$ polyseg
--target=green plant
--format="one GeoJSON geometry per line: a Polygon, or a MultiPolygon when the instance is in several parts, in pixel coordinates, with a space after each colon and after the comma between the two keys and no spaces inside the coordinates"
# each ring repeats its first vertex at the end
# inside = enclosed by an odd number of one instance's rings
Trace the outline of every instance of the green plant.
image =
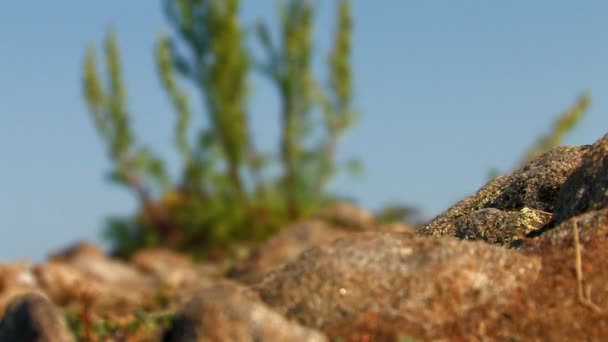
{"type": "MultiPolygon", "coordinates": [[[[134,191],[140,201],[140,211],[132,217],[110,219],[106,233],[119,255],[127,255],[141,247],[163,244],[198,255],[222,254],[236,242],[247,242],[264,238],[288,222],[308,215],[333,198],[326,190],[327,183],[340,168],[335,164],[335,152],[340,137],[354,122],[352,103],[351,47],[352,21],[349,0],[339,0],[334,42],[328,57],[328,80],[324,86],[312,73],[314,10],[310,0],[279,1],[280,24],[275,43],[266,24],[259,22],[254,29],[265,52],[264,60],[256,60],[246,46],[246,31],[238,15],[240,1],[234,0],[164,0],[165,13],[174,32],[161,35],[156,46],[157,67],[161,82],[176,112],[175,146],[181,158],[181,173],[176,181],[168,178],[163,161],[147,148],[137,143],[130,127],[116,35],[111,30],[106,40],[107,85],[99,79],[93,47],[88,50],[84,68],[84,94],[97,130],[107,147],[114,166],[110,179],[134,191]],[[249,128],[250,113],[248,100],[249,76],[259,71],[276,85],[281,109],[280,155],[274,156],[258,151],[249,128]],[[191,84],[203,101],[207,124],[192,133],[192,112],[187,91],[191,84]],[[274,162],[282,168],[282,174],[274,177],[266,170],[274,162]],[[322,127],[314,126],[313,115],[322,115],[322,127]],[[321,136],[312,132],[322,131],[321,136]]],[[[349,162],[351,169],[357,164],[349,162]]]]}

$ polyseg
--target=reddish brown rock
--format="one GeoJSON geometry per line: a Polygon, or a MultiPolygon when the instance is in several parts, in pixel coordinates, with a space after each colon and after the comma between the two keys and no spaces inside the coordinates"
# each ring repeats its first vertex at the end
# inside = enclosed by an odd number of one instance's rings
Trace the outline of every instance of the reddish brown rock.
{"type": "Polygon", "coordinates": [[[10,263],[0,264],[0,317],[3,315],[4,309],[9,301],[16,296],[26,293],[38,290],[38,282],[33,273],[32,272],[31,264],[27,262],[17,262],[15,263],[10,263]]]}
{"type": "Polygon", "coordinates": [[[75,340],[67,328],[60,313],[46,297],[40,294],[33,293],[29,293],[14,298],[7,307],[6,313],[0,322],[0,341],[47,342],[70,342],[75,340]]]}
{"type": "Polygon", "coordinates": [[[188,302],[183,309],[178,312],[171,328],[165,334],[162,340],[168,342],[215,341],[219,342],[224,341],[246,342],[261,341],[298,341],[323,342],[327,340],[321,333],[301,326],[295,322],[291,322],[269,308],[258,300],[256,295],[245,288],[238,286],[225,284],[201,291],[188,302]]]}
{"type": "Polygon", "coordinates": [[[379,319],[417,327],[425,332],[457,320],[465,319],[469,313],[482,307],[507,305],[516,291],[525,288],[535,280],[540,268],[540,263],[536,258],[523,256],[513,251],[477,242],[460,241],[452,239],[433,239],[406,234],[386,233],[356,233],[327,245],[311,249],[303,254],[296,260],[269,274],[252,288],[260,293],[262,300],[288,318],[296,320],[307,326],[327,330],[355,321],[373,312],[379,319]]]}

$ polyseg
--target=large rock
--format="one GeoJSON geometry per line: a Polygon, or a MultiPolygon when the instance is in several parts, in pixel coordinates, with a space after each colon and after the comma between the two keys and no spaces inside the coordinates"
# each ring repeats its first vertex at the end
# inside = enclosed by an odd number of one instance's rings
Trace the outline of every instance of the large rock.
{"type": "Polygon", "coordinates": [[[303,252],[313,247],[331,242],[338,238],[351,234],[343,229],[338,229],[323,221],[314,219],[295,223],[283,229],[260,246],[253,250],[246,260],[232,268],[226,275],[231,278],[243,283],[251,284],[259,280],[265,273],[286,263],[294,260],[303,252]]]}
{"type": "Polygon", "coordinates": [[[554,223],[558,224],[572,217],[588,211],[608,208],[608,135],[605,135],[593,144],[585,154],[580,165],[568,178],[562,186],[556,205],[554,223]]]}
{"type": "Polygon", "coordinates": [[[535,279],[541,265],[536,258],[523,256],[513,251],[478,242],[460,241],[453,239],[432,239],[409,234],[364,232],[337,240],[330,244],[312,249],[304,253],[295,261],[267,275],[263,281],[254,285],[253,289],[259,292],[263,301],[290,319],[295,319],[307,326],[327,330],[355,321],[370,313],[376,314],[379,321],[397,322],[397,326],[406,324],[427,331],[456,320],[465,319],[471,311],[487,305],[498,306],[507,303],[514,291],[525,288],[535,279]]]}
{"type": "Polygon", "coordinates": [[[540,243],[556,245],[560,245],[566,242],[572,245],[573,233],[574,224],[577,226],[580,243],[587,243],[593,240],[606,239],[608,236],[608,208],[605,209],[589,211],[564,221],[555,227],[547,231],[540,236],[540,243]]]}
{"type": "Polygon", "coordinates": [[[70,342],[75,340],[68,330],[59,312],[51,303],[47,298],[40,294],[31,293],[16,297],[9,303],[5,314],[0,324],[0,341],[47,342],[70,342]]]}
{"type": "MultiPolygon", "coordinates": [[[[548,151],[511,175],[498,177],[489,182],[475,194],[464,199],[420,228],[420,234],[437,237],[446,235],[456,236],[458,232],[469,229],[460,225],[468,220],[460,219],[481,210],[491,208],[510,212],[519,211],[518,217],[523,221],[545,222],[545,218],[552,213],[555,207],[560,189],[565,181],[580,164],[584,153],[588,150],[589,146],[561,146],[548,151]],[[538,217],[544,217],[539,221],[538,217]]],[[[489,222],[486,215],[485,223],[492,225],[499,230],[504,228],[506,236],[512,235],[514,229],[507,225],[499,225],[500,222],[489,222]]],[[[535,230],[543,228],[534,225],[531,230],[535,230]]]]}
{"type": "Polygon", "coordinates": [[[177,315],[171,327],[165,334],[163,338],[164,342],[223,341],[245,342],[262,341],[298,341],[323,342],[327,340],[322,334],[311,329],[305,328],[294,322],[289,321],[260,302],[256,294],[242,287],[233,285],[224,284],[201,291],[193,297],[177,315]]]}

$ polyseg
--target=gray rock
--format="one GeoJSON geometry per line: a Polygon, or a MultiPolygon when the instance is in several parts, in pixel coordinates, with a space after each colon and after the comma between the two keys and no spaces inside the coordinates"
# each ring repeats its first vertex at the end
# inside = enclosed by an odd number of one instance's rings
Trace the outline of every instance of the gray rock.
{"type": "Polygon", "coordinates": [[[30,293],[21,296],[15,297],[9,304],[0,325],[0,341],[39,342],[69,342],[74,341],[74,338],[68,330],[59,312],[50,301],[40,294],[30,293]]]}
{"type": "Polygon", "coordinates": [[[493,244],[508,245],[523,238],[529,234],[539,230],[551,221],[552,215],[548,213],[525,207],[520,210],[512,211],[507,211],[491,208],[480,209],[462,217],[456,218],[453,223],[456,228],[455,236],[461,239],[474,240],[482,240],[493,244]]]}
{"type": "Polygon", "coordinates": [[[572,217],[588,211],[602,209],[608,207],[608,135],[605,135],[593,144],[585,154],[581,164],[568,178],[562,186],[556,205],[554,223],[558,224],[572,217]]]}
{"type": "Polygon", "coordinates": [[[428,329],[465,317],[469,311],[484,305],[502,305],[515,290],[528,286],[536,277],[541,266],[537,258],[520,255],[515,251],[477,242],[462,241],[446,238],[434,239],[407,234],[366,232],[357,233],[303,253],[297,260],[267,275],[263,281],[254,285],[253,289],[259,292],[262,300],[288,318],[297,320],[307,326],[327,331],[332,328],[355,320],[368,313],[376,313],[380,320],[413,324],[428,329]]]}
{"type": "Polygon", "coordinates": [[[164,342],[223,341],[245,342],[262,341],[297,341],[324,342],[328,340],[321,333],[301,326],[294,322],[290,322],[280,315],[261,303],[255,294],[242,287],[227,284],[203,290],[193,297],[177,315],[171,327],[163,336],[164,342]]]}
{"type": "Polygon", "coordinates": [[[555,227],[545,232],[541,237],[545,243],[556,243],[560,244],[565,240],[572,240],[573,227],[576,223],[579,233],[579,238],[581,242],[587,242],[592,239],[596,238],[605,239],[608,234],[608,208],[605,209],[589,211],[564,221],[555,227]]]}
{"type": "MultiPolygon", "coordinates": [[[[465,228],[455,225],[463,220],[456,220],[482,209],[492,208],[509,212],[520,211],[520,215],[526,220],[533,220],[533,217],[524,217],[531,213],[536,217],[540,213],[552,213],[554,209],[561,186],[574,170],[580,165],[583,154],[590,148],[587,146],[561,146],[553,149],[538,157],[527,165],[508,176],[500,176],[490,181],[475,194],[464,199],[423,226],[419,231],[420,235],[436,236],[455,236],[457,232],[465,228]],[[521,211],[525,208],[538,211],[534,213],[521,211]]],[[[509,227],[503,226],[508,235],[509,227]]]]}

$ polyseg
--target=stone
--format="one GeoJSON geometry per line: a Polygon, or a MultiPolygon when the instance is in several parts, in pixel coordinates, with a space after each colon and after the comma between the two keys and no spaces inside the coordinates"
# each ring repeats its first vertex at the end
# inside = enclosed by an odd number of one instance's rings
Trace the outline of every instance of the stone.
{"type": "Polygon", "coordinates": [[[294,260],[303,252],[315,246],[326,244],[338,238],[346,236],[351,233],[341,229],[337,229],[325,222],[317,219],[313,219],[295,223],[283,229],[260,246],[254,249],[244,262],[238,264],[227,273],[228,277],[243,283],[250,284],[258,281],[263,274],[286,263],[294,260]]]}
{"type": "Polygon", "coordinates": [[[203,290],[195,295],[177,314],[171,326],[165,333],[162,340],[165,342],[220,341],[251,342],[258,341],[298,341],[323,342],[327,341],[326,337],[319,332],[289,321],[260,302],[256,294],[240,286],[223,284],[203,290]]]}
{"type": "Polygon", "coordinates": [[[314,217],[335,226],[345,229],[358,230],[365,230],[370,226],[374,226],[376,223],[373,214],[348,202],[338,202],[320,210],[314,217]]]}
{"type": "Polygon", "coordinates": [[[493,208],[486,208],[475,211],[467,215],[455,219],[453,224],[456,228],[455,236],[460,239],[475,240],[482,240],[493,244],[508,245],[520,240],[528,235],[539,231],[551,221],[552,215],[548,213],[541,211],[525,207],[520,210],[512,211],[506,211],[493,208]]]}
{"type": "Polygon", "coordinates": [[[606,239],[608,236],[608,208],[605,209],[589,211],[562,222],[555,227],[547,231],[540,236],[543,242],[554,244],[560,244],[566,241],[572,241],[573,226],[576,224],[578,229],[580,242],[588,242],[593,239],[606,239]]]}
{"type": "Polygon", "coordinates": [[[9,304],[5,314],[0,323],[0,341],[47,342],[70,342],[75,340],[69,331],[59,312],[45,296],[35,293],[29,293],[14,298],[9,304]]]}
{"type": "Polygon", "coordinates": [[[265,303],[290,319],[294,319],[306,326],[326,331],[359,319],[373,312],[380,321],[385,320],[405,324],[415,325],[427,331],[452,321],[465,318],[469,312],[483,306],[498,306],[508,303],[514,291],[525,288],[535,280],[541,265],[537,258],[524,256],[514,251],[479,242],[464,241],[448,238],[430,238],[407,234],[363,232],[339,239],[327,245],[316,247],[304,253],[296,260],[269,274],[261,281],[251,287],[258,292],[265,303]]]}
{"type": "Polygon", "coordinates": [[[87,244],[76,244],[78,245],[57,253],[48,261],[35,266],[34,271],[42,289],[57,303],[66,303],[77,299],[84,293],[94,295],[97,304],[106,304],[110,305],[121,304],[132,306],[137,306],[149,299],[159,288],[158,282],[152,277],[146,275],[125,262],[109,258],[94,246],[87,244]]]}
{"type": "Polygon", "coordinates": [[[32,265],[28,262],[16,262],[14,263],[4,263],[0,264],[0,317],[1,317],[7,304],[14,297],[21,294],[38,290],[38,282],[32,271],[32,265]]]}
{"type": "MultiPolygon", "coordinates": [[[[419,230],[419,234],[437,237],[446,235],[455,236],[457,232],[464,229],[455,224],[463,221],[456,220],[482,209],[492,208],[508,212],[520,211],[520,215],[526,220],[532,220],[543,213],[552,214],[555,208],[558,196],[563,183],[578,167],[581,163],[583,154],[588,150],[590,146],[559,146],[543,154],[510,175],[497,177],[489,182],[475,194],[462,200],[426,224],[419,230]],[[528,217],[531,213],[533,217],[528,217]]],[[[496,225],[500,222],[490,223],[499,229],[502,229],[496,225]]],[[[508,235],[509,227],[503,226],[508,235]]]]}
{"type": "Polygon", "coordinates": [[[594,143],[585,154],[580,165],[568,178],[564,183],[559,194],[555,210],[555,216],[554,221],[556,225],[572,217],[588,211],[603,209],[608,207],[608,135],[605,135],[594,143]]]}

